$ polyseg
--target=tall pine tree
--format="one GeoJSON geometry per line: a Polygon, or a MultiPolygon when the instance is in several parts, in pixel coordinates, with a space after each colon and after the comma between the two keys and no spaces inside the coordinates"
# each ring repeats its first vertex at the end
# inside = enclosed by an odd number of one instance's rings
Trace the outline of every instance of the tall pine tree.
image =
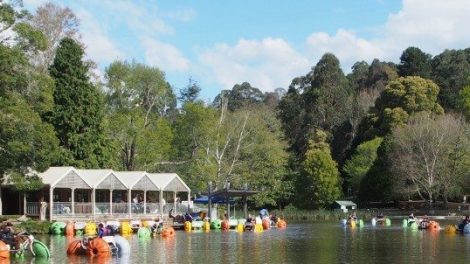
{"type": "Polygon", "coordinates": [[[81,46],[75,41],[69,38],[65,38],[60,42],[53,65],[49,68],[50,74],[53,78],[55,83],[54,100],[54,108],[51,122],[54,126],[63,151],[62,160],[59,160],[57,165],[71,165],[84,168],[92,168],[103,167],[107,165],[106,144],[102,127],[103,112],[102,95],[96,87],[91,83],[87,74],[89,69],[82,60],[84,52],[81,46]]]}

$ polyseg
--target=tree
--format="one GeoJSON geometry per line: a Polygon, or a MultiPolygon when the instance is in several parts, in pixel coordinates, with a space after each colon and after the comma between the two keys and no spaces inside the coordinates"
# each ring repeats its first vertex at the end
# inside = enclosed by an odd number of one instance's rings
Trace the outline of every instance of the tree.
{"type": "Polygon", "coordinates": [[[133,62],[134,63],[115,61],[106,70],[106,79],[108,111],[107,119],[109,124],[107,132],[114,141],[119,151],[120,167],[127,170],[139,170],[158,171],[161,163],[167,161],[171,154],[171,143],[173,139],[173,132],[166,115],[176,107],[176,99],[171,88],[165,79],[165,75],[160,69],[133,62]]]}
{"type": "Polygon", "coordinates": [[[400,58],[400,63],[398,66],[399,75],[402,77],[413,76],[418,76],[424,78],[430,78],[432,69],[431,64],[432,55],[425,53],[416,47],[409,47],[403,52],[400,58]]]}
{"type": "Polygon", "coordinates": [[[46,48],[47,41],[41,32],[33,27],[30,22],[31,15],[24,9],[17,10],[15,6],[3,2],[0,6],[0,44],[3,45],[19,49],[27,53],[33,53],[46,48]]]}
{"type": "Polygon", "coordinates": [[[87,75],[88,69],[82,60],[83,56],[83,51],[81,46],[71,38],[66,38],[61,41],[53,64],[50,68],[50,73],[53,78],[55,83],[54,100],[54,109],[51,123],[53,124],[63,150],[63,159],[59,161],[59,165],[73,165],[79,167],[89,168],[104,167],[109,160],[109,156],[106,149],[106,142],[104,136],[102,124],[103,112],[103,103],[102,96],[98,89],[91,84],[87,75]]]}
{"type": "Polygon", "coordinates": [[[347,183],[349,187],[351,187],[353,195],[357,195],[359,191],[361,182],[377,158],[377,150],[382,142],[383,138],[378,137],[372,140],[367,141],[359,145],[352,156],[345,164],[343,168],[344,171],[347,176],[347,183]]]}
{"type": "Polygon", "coordinates": [[[457,103],[458,109],[459,110],[464,114],[468,121],[469,119],[470,121],[470,83],[460,90],[457,103]]]}
{"type": "Polygon", "coordinates": [[[257,105],[263,102],[264,98],[264,94],[257,88],[251,86],[251,84],[247,82],[243,82],[242,84],[237,84],[230,90],[223,90],[214,100],[213,105],[217,107],[221,105],[222,98],[225,97],[228,99],[228,109],[231,111],[235,111],[235,110],[257,105]]]}
{"type": "Polygon", "coordinates": [[[455,109],[457,106],[457,97],[461,89],[467,84],[467,80],[470,75],[470,52],[466,52],[465,50],[446,50],[432,59],[432,80],[440,87],[439,102],[445,109],[455,109]]]}
{"type": "Polygon", "coordinates": [[[38,7],[34,16],[32,19],[32,25],[37,29],[43,33],[47,41],[45,49],[37,54],[34,59],[34,63],[40,72],[47,73],[49,67],[52,63],[58,46],[60,41],[65,38],[71,38],[77,40],[79,38],[78,34],[79,20],[69,7],[61,7],[49,2],[38,7]]]}
{"type": "Polygon", "coordinates": [[[330,204],[341,195],[340,186],[340,180],[336,162],[332,158],[330,153],[329,146],[326,142],[326,133],[320,130],[316,132],[314,139],[310,142],[309,147],[305,155],[305,160],[303,164],[305,173],[304,177],[300,183],[303,188],[302,189],[301,199],[304,207],[324,208],[330,204]]]}
{"type": "Polygon", "coordinates": [[[395,146],[392,156],[393,166],[396,179],[397,191],[403,194],[403,190],[410,190],[411,195],[417,193],[421,198],[432,201],[441,194],[446,202],[449,196],[454,195],[460,196],[462,192],[463,178],[469,175],[467,167],[470,163],[470,130],[467,124],[461,120],[451,115],[442,115],[435,118],[427,113],[422,113],[410,118],[406,126],[395,128],[393,135],[395,140],[395,146]]]}
{"type": "Polygon", "coordinates": [[[18,185],[17,188],[25,190],[30,189],[37,189],[41,187],[40,181],[34,178],[34,173],[46,170],[49,166],[55,162],[58,157],[58,141],[54,134],[54,131],[52,126],[43,122],[37,113],[17,94],[10,93],[6,96],[0,97],[0,154],[2,158],[0,160],[0,176],[10,175],[9,180],[18,185]]]}
{"type": "Polygon", "coordinates": [[[201,89],[197,83],[191,78],[189,78],[188,84],[185,88],[180,90],[180,97],[177,98],[183,103],[183,104],[189,102],[195,102],[198,97],[201,90],[201,89]]]}
{"type": "Polygon", "coordinates": [[[356,62],[352,67],[352,71],[351,73],[347,75],[350,85],[354,91],[359,91],[363,89],[366,88],[369,70],[369,65],[366,61],[362,61],[360,62],[356,62]]]}
{"type": "Polygon", "coordinates": [[[379,135],[383,135],[391,131],[393,127],[396,127],[397,125],[406,123],[409,116],[414,113],[424,111],[439,114],[443,114],[443,109],[437,102],[437,97],[439,93],[439,87],[430,80],[428,80],[418,77],[412,76],[404,78],[402,77],[394,81],[390,82],[377,100],[375,106],[375,110],[378,115],[378,120],[377,127],[379,131],[379,135]]]}

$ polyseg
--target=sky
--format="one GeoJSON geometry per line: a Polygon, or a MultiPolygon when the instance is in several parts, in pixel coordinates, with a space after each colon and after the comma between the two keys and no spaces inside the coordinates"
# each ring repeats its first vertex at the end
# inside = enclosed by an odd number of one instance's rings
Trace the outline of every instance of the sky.
{"type": "MultiPolygon", "coordinates": [[[[304,0],[288,1],[284,0],[192,1],[168,0],[164,1],[144,0],[127,1],[121,0],[57,0],[50,2],[71,8],[80,20],[80,30],[88,57],[98,63],[101,75],[112,61],[119,60],[136,61],[157,67],[166,73],[166,77],[176,93],[187,85],[190,77],[201,86],[201,98],[209,102],[223,89],[230,89],[237,83],[247,82],[263,91],[272,91],[278,87],[287,88],[293,78],[306,74],[326,52],[332,52],[339,58],[343,70],[348,73],[355,62],[364,60],[370,63],[375,58],[382,60],[397,62],[403,50],[410,46],[415,46],[435,56],[446,49],[458,49],[470,47],[470,30],[467,17],[470,12],[469,0],[304,0]]],[[[46,2],[42,0],[23,0],[25,7],[34,13],[35,8],[46,2]]]]}

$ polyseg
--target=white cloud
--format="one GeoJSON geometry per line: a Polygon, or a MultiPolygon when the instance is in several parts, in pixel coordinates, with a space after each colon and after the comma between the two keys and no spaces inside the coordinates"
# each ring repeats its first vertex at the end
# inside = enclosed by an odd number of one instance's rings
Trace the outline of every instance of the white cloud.
{"type": "Polygon", "coordinates": [[[167,17],[171,19],[187,22],[192,20],[196,17],[197,13],[194,9],[190,8],[184,8],[186,9],[181,9],[176,11],[170,12],[167,13],[166,16],[167,17]]]}
{"type": "Polygon", "coordinates": [[[315,32],[306,38],[306,46],[304,50],[298,51],[294,50],[285,40],[268,38],[261,41],[246,40],[242,39],[233,45],[222,43],[202,52],[199,58],[201,64],[207,67],[210,72],[206,75],[218,83],[225,89],[230,88],[236,83],[247,81],[264,90],[271,90],[277,87],[287,87],[293,78],[308,71],[313,64],[309,64],[305,58],[315,64],[325,52],[332,52],[338,57],[345,71],[349,72],[352,65],[356,62],[362,60],[370,61],[375,58],[397,62],[403,50],[410,46],[416,46],[427,52],[436,55],[445,49],[460,48],[467,48],[470,43],[470,27],[467,26],[470,7],[468,0],[403,0],[403,5],[400,11],[390,15],[385,23],[377,27],[375,35],[369,39],[359,37],[353,30],[338,29],[336,33],[331,35],[324,32],[315,32]]]}
{"type": "Polygon", "coordinates": [[[403,50],[410,46],[416,46],[423,50],[432,54],[438,54],[445,49],[458,48],[467,48],[470,42],[470,28],[466,27],[467,17],[470,12],[470,6],[467,0],[437,0],[433,1],[423,0],[403,0],[403,7],[399,12],[389,15],[387,22],[378,28],[376,36],[369,40],[358,37],[355,33],[340,28],[333,36],[326,33],[314,33],[307,38],[308,50],[308,55],[318,60],[323,52],[333,52],[340,60],[344,69],[349,70],[353,63],[359,60],[370,60],[377,58],[384,60],[391,60],[397,62],[403,50]]]}
{"type": "Polygon", "coordinates": [[[125,56],[123,54],[115,44],[111,38],[107,36],[97,20],[91,13],[83,9],[74,12],[81,21],[81,28],[82,40],[86,46],[86,50],[87,56],[93,60],[103,64],[108,64],[113,61],[117,59],[121,59],[125,56]]]}
{"type": "Polygon", "coordinates": [[[203,64],[207,66],[210,73],[206,76],[221,84],[224,89],[231,89],[235,83],[247,81],[253,86],[265,91],[289,84],[292,77],[304,72],[309,67],[309,62],[289,45],[285,40],[281,39],[266,38],[260,41],[248,40],[241,39],[232,47],[226,44],[217,44],[212,49],[204,51],[199,57],[199,61],[203,64]]]}
{"type": "Polygon", "coordinates": [[[185,58],[177,48],[171,45],[149,37],[145,36],[141,38],[141,44],[145,51],[146,58],[146,62],[152,65],[160,67],[163,71],[181,71],[188,70],[190,65],[189,61],[185,58]]]}

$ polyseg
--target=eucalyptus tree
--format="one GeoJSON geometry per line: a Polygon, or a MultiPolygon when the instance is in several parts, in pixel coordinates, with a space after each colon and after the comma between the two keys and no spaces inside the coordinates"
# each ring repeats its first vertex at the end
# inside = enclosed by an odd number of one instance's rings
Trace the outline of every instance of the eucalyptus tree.
{"type": "Polygon", "coordinates": [[[115,61],[106,70],[106,85],[107,117],[108,133],[114,140],[119,149],[120,168],[128,170],[144,169],[150,171],[157,171],[160,163],[168,160],[171,154],[171,143],[173,139],[173,133],[167,116],[176,106],[176,98],[170,86],[165,79],[165,75],[160,69],[133,62],[115,61]]]}
{"type": "Polygon", "coordinates": [[[31,24],[37,29],[43,33],[47,42],[44,50],[43,50],[33,57],[33,62],[39,71],[46,73],[49,67],[53,62],[55,54],[60,42],[64,38],[72,38],[78,41],[79,37],[78,29],[79,25],[79,20],[69,7],[62,7],[50,2],[47,2],[37,8],[32,18],[31,24]]]}
{"type": "Polygon", "coordinates": [[[395,176],[396,192],[403,195],[405,190],[409,190],[408,195],[417,195],[423,199],[432,201],[440,196],[447,202],[449,198],[459,198],[469,189],[465,184],[465,178],[469,176],[468,169],[470,162],[470,128],[462,119],[451,115],[432,116],[428,113],[421,113],[410,118],[406,125],[398,127],[393,131],[394,141],[394,147],[391,155],[392,165],[395,176]]]}

